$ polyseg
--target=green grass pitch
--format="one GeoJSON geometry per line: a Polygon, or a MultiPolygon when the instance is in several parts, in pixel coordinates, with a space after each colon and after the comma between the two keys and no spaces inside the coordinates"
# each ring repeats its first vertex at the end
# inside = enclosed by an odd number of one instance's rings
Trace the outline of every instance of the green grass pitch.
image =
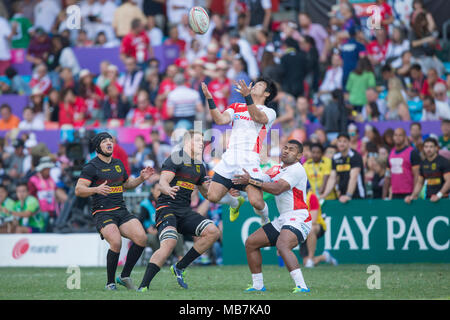
{"type": "MultiPolygon", "coordinates": [[[[263,293],[245,293],[244,289],[251,283],[251,276],[247,266],[193,266],[187,269],[186,280],[189,286],[188,290],[180,288],[167,266],[163,267],[152,283],[148,292],[142,293],[127,291],[123,286],[118,286],[118,291],[114,292],[105,291],[106,268],[81,268],[80,289],[67,289],[67,280],[70,276],[64,268],[0,268],[0,300],[32,299],[69,300],[117,299],[132,300],[140,299],[163,300],[255,300],[332,299],[354,299],[358,300],[375,299],[403,300],[408,299],[450,299],[450,264],[380,264],[381,289],[367,289],[367,279],[372,275],[366,272],[368,265],[341,265],[337,266],[321,265],[313,269],[301,269],[311,292],[304,294],[292,294],[293,282],[286,269],[273,265],[263,266],[264,281],[267,291],[263,293]]],[[[135,284],[139,284],[144,273],[145,267],[136,267],[132,274],[135,284]]]]}

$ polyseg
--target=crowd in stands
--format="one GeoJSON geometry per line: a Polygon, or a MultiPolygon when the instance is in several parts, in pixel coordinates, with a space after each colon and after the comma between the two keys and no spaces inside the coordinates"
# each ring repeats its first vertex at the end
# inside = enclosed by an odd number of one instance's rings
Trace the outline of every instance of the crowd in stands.
{"type": "MultiPolygon", "coordinates": [[[[206,82],[220,112],[235,102],[245,102],[235,90],[235,81],[243,80],[248,84],[262,75],[277,81],[278,93],[271,105],[277,112],[276,124],[281,127],[281,144],[292,138],[302,141],[305,148],[303,161],[313,191],[322,199],[346,202],[356,198],[403,199],[408,203],[421,196],[435,201],[448,197],[450,174],[450,75],[440,57],[439,31],[431,13],[425,9],[421,0],[414,0],[409,23],[398,20],[387,0],[374,1],[381,15],[381,25],[372,31],[365,26],[348,0],[341,0],[333,7],[326,25],[315,23],[307,12],[295,12],[295,19],[276,20],[282,0],[63,0],[13,0],[0,3],[0,94],[29,95],[29,104],[19,116],[6,103],[1,106],[0,129],[9,132],[0,142],[0,201],[4,218],[17,217],[18,224],[2,224],[1,232],[40,232],[51,230],[51,223],[66,202],[71,186],[65,172],[71,163],[62,144],[57,154],[53,154],[31,134],[14,135],[15,130],[44,130],[50,128],[95,128],[116,126],[149,129],[151,144],[142,135],[135,140],[135,152],[126,159],[131,174],[137,174],[148,162],[157,169],[172,150],[170,135],[177,128],[191,129],[195,121],[202,121],[204,128],[211,128],[212,122],[201,87],[201,82],[206,82]],[[82,68],[73,51],[74,47],[120,48],[120,57],[126,71],[119,73],[119,66],[105,60],[100,65],[98,74],[82,68]],[[202,5],[210,11],[210,27],[205,35],[197,35],[189,28],[187,11],[194,5],[202,5]],[[180,56],[162,72],[152,48],[163,45],[177,45],[180,56]],[[25,60],[32,64],[31,78],[21,77],[10,62],[13,49],[25,49],[25,60]],[[403,128],[392,127],[380,133],[373,123],[392,120],[411,121],[409,136],[403,128]],[[67,6],[78,4],[81,14],[81,28],[69,28],[67,6]],[[440,121],[441,135],[422,135],[422,121],[440,121]],[[320,127],[307,135],[307,125],[316,124],[320,127]],[[362,131],[358,131],[359,123],[367,123],[362,131]]],[[[154,180],[150,197],[143,205],[143,223],[153,236],[152,204],[158,191],[154,180]]],[[[197,194],[191,203],[194,208],[206,203],[204,212],[221,225],[221,210],[197,194]]],[[[278,161],[279,150],[268,147],[262,165],[267,166],[278,161]]],[[[211,165],[218,159],[208,159],[211,165]]]]}

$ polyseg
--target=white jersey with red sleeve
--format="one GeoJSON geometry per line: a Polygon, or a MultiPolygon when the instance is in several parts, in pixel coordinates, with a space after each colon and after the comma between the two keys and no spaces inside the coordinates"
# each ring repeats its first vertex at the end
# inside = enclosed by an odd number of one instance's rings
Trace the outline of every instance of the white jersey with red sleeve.
{"type": "Polygon", "coordinates": [[[276,113],[273,109],[269,108],[264,105],[256,105],[257,108],[266,114],[268,120],[268,124],[261,124],[253,121],[249,113],[247,105],[244,103],[234,103],[225,110],[230,116],[231,119],[232,129],[227,148],[225,154],[222,156],[230,163],[247,163],[251,162],[259,164],[260,160],[259,154],[262,148],[262,144],[276,117],[276,113]]]}
{"type": "Polygon", "coordinates": [[[298,162],[284,168],[280,165],[274,166],[265,173],[270,176],[271,180],[274,182],[278,181],[282,179],[289,183],[291,188],[279,195],[275,196],[277,207],[280,215],[293,212],[298,212],[304,214],[306,219],[309,215],[308,211],[308,207],[306,203],[307,195],[306,189],[307,187],[307,175],[305,170],[301,164],[298,162]]]}
{"type": "Polygon", "coordinates": [[[284,168],[280,165],[274,166],[265,173],[270,177],[272,182],[276,182],[281,179],[285,181],[290,185],[290,189],[280,194],[275,196],[277,206],[280,216],[276,217],[271,223],[275,230],[279,232],[283,229],[286,228],[294,230],[297,235],[297,229],[302,236],[298,236],[300,243],[304,242],[307,238],[312,226],[311,217],[306,203],[307,195],[306,189],[307,187],[307,176],[303,167],[299,162],[284,168]]]}

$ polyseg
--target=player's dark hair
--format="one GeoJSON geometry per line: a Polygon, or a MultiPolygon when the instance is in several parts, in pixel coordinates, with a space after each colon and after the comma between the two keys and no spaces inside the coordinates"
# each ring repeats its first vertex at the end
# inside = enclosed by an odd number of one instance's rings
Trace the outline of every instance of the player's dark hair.
{"type": "Polygon", "coordinates": [[[323,154],[324,151],[324,148],[322,144],[318,143],[313,143],[310,148],[311,148],[311,150],[314,148],[319,148],[323,154]]]}
{"type": "Polygon", "coordinates": [[[297,147],[299,151],[299,153],[302,153],[303,151],[303,144],[298,141],[294,139],[289,140],[287,143],[290,144],[295,144],[297,147]]]}
{"type": "Polygon", "coordinates": [[[258,78],[255,83],[259,82],[261,81],[266,83],[266,87],[265,91],[270,93],[270,95],[266,98],[265,102],[266,104],[273,100],[278,93],[278,91],[275,82],[269,78],[264,76],[262,76],[258,78]]]}
{"type": "Polygon", "coordinates": [[[434,144],[436,146],[434,147],[439,147],[439,143],[438,142],[435,138],[431,137],[429,137],[425,139],[423,143],[425,146],[425,143],[430,142],[434,144]]]}

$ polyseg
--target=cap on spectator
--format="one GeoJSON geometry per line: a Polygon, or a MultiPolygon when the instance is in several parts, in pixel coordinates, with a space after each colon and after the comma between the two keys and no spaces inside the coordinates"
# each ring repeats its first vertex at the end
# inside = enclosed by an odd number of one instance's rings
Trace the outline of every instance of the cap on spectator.
{"type": "Polygon", "coordinates": [[[24,141],[20,139],[17,139],[13,141],[12,146],[15,148],[22,147],[26,146],[25,145],[24,141]]]}
{"type": "Polygon", "coordinates": [[[216,64],[217,69],[228,69],[228,63],[224,60],[218,60],[216,64]]]}
{"type": "Polygon", "coordinates": [[[87,69],[82,69],[79,74],[79,78],[81,79],[86,76],[91,74],[89,70],[87,69]]]}
{"type": "Polygon", "coordinates": [[[200,58],[196,58],[198,59],[195,59],[192,65],[195,66],[199,65],[203,67],[204,67],[205,61],[200,58]]]}
{"type": "Polygon", "coordinates": [[[112,64],[110,64],[109,66],[108,64],[107,71],[113,71],[118,72],[118,69],[116,65],[112,64]]]}
{"type": "Polygon", "coordinates": [[[45,30],[41,27],[36,27],[35,30],[36,35],[44,35],[46,34],[45,30]]]}
{"type": "Polygon", "coordinates": [[[52,168],[55,166],[53,162],[52,162],[50,157],[46,156],[47,157],[42,157],[39,162],[38,166],[36,167],[36,171],[39,172],[47,168],[51,169],[52,168]]]}

